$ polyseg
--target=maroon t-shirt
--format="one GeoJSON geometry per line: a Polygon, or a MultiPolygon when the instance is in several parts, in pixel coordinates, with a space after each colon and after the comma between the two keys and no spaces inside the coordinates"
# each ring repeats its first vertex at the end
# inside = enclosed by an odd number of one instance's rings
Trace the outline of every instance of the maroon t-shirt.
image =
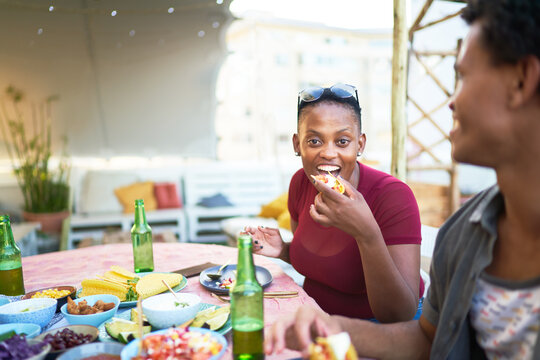
{"type": "MultiPolygon", "coordinates": [[[[348,234],[334,227],[325,227],[315,222],[309,214],[309,208],[318,192],[306,175],[302,168],[292,177],[289,189],[288,207],[292,219],[298,223],[290,248],[290,261],[294,268],[305,277],[304,289],[327,313],[365,319],[374,317],[368,301],[361,256],[355,239],[348,234]]],[[[413,193],[406,184],[392,176],[359,163],[360,175],[357,190],[363,195],[377,222],[387,245],[414,244],[421,244],[421,226],[418,207],[413,193]]],[[[419,296],[423,295],[424,285],[421,279],[419,290],[419,296]]]]}

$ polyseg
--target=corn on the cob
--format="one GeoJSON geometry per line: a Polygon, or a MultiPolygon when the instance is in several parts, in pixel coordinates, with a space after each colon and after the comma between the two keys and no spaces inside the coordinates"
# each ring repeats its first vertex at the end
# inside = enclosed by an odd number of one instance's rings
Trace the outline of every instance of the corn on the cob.
{"type": "Polygon", "coordinates": [[[127,289],[125,286],[107,281],[103,280],[91,279],[86,279],[81,282],[82,290],[78,297],[99,294],[110,294],[118,296],[120,299],[120,301],[124,301],[126,298],[127,289]]]}
{"type": "Polygon", "coordinates": [[[170,287],[173,287],[179,285],[182,279],[182,275],[180,274],[169,273],[169,274],[156,273],[152,273],[142,277],[137,283],[136,290],[140,297],[144,299],[145,298],[158,294],[167,290],[167,288],[162,282],[163,279],[170,287]]]}

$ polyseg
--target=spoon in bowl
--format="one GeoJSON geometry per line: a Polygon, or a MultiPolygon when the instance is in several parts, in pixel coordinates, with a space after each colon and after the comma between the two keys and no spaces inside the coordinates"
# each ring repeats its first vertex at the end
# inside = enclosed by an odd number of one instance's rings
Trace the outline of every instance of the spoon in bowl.
{"type": "Polygon", "coordinates": [[[229,259],[219,268],[217,273],[207,273],[206,275],[212,280],[218,280],[220,279],[222,275],[221,274],[222,270],[230,263],[230,259],[229,259]]]}
{"type": "Polygon", "coordinates": [[[165,280],[162,280],[162,282],[173,295],[177,301],[181,301],[180,300],[177,295],[174,291],[165,280]]]}

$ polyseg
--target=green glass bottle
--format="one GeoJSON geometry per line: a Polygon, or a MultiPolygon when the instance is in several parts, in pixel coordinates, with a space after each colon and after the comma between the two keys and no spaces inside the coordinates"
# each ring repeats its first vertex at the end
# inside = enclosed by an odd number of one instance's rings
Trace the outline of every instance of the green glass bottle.
{"type": "Polygon", "coordinates": [[[144,201],[138,198],[135,202],[135,217],[134,224],[131,230],[131,237],[133,249],[134,269],[135,273],[144,272],[150,272],[154,270],[153,254],[152,231],[147,222],[144,207],[144,201]]]}
{"type": "Polygon", "coordinates": [[[25,292],[22,268],[21,251],[14,241],[13,234],[11,229],[10,220],[8,215],[0,215],[0,294],[11,296],[23,295],[25,292]]]}
{"type": "Polygon", "coordinates": [[[233,353],[234,359],[245,360],[264,359],[263,342],[264,338],[263,331],[264,327],[263,312],[263,291],[255,276],[255,270],[252,253],[252,240],[250,235],[246,234],[241,234],[237,240],[238,251],[237,274],[236,281],[233,287],[230,291],[231,305],[231,313],[233,337],[233,353]]]}

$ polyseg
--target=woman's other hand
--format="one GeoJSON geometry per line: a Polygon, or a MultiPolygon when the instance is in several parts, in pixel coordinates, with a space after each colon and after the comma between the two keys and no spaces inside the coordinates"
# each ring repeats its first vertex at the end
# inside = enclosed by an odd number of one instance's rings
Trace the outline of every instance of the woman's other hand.
{"type": "Polygon", "coordinates": [[[346,232],[358,240],[362,239],[366,240],[381,237],[380,229],[373,215],[362,194],[355,189],[349,182],[339,176],[339,181],[345,186],[345,191],[343,195],[327,186],[322,182],[312,178],[312,182],[319,192],[316,196],[313,204],[310,208],[310,214],[313,220],[325,226],[331,226],[336,227],[346,232]]]}
{"type": "Polygon", "coordinates": [[[270,257],[285,259],[282,257],[287,247],[282,238],[278,229],[274,228],[267,228],[262,226],[252,227],[247,226],[244,230],[252,236],[253,246],[253,253],[270,257]]]}
{"type": "Polygon", "coordinates": [[[307,359],[309,356],[309,346],[316,337],[320,336],[324,337],[341,332],[341,327],[338,322],[329,315],[321,310],[310,306],[304,305],[298,309],[296,313],[285,316],[280,318],[266,331],[264,348],[266,354],[281,353],[285,348],[302,351],[302,355],[307,359]]]}

